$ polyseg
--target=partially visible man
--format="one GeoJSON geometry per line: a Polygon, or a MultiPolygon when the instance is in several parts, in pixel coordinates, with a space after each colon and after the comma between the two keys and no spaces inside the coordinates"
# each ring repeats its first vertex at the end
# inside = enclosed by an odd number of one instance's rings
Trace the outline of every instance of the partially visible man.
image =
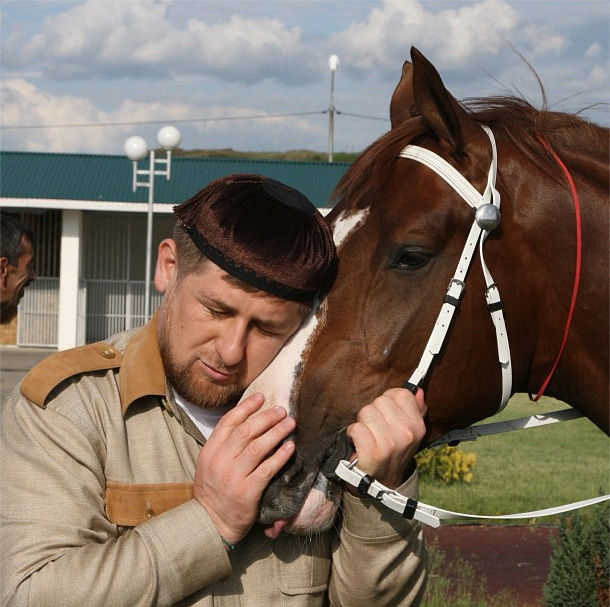
{"type": "Polygon", "coordinates": [[[23,295],[25,289],[35,277],[34,262],[34,235],[28,227],[13,217],[2,213],[0,217],[0,321],[5,322],[9,311],[17,306],[23,295]]]}
{"type": "MultiPolygon", "coordinates": [[[[270,362],[299,326],[319,294],[328,288],[338,264],[330,229],[316,208],[300,192],[271,179],[253,175],[234,175],[217,180],[175,209],[179,220],[172,237],[160,243],[154,284],[165,297],[155,317],[144,327],[115,335],[107,341],[57,353],[33,368],[2,409],[0,427],[0,601],[1,605],[123,606],[175,604],[208,607],[308,607],[366,605],[393,607],[418,604],[425,586],[426,572],[422,533],[418,524],[397,516],[390,520],[368,499],[345,495],[341,523],[312,537],[294,537],[256,523],[262,492],[296,452],[292,436],[297,422],[281,407],[263,409],[264,395],[255,394],[236,405],[241,393],[270,362]]],[[[402,493],[416,498],[417,476],[408,465],[425,432],[423,398],[400,389],[389,391],[369,405],[352,433],[356,454],[371,465],[365,472],[387,471],[382,480],[394,479],[402,493]],[[371,447],[375,436],[383,436],[389,448],[380,450],[371,447]]]]}

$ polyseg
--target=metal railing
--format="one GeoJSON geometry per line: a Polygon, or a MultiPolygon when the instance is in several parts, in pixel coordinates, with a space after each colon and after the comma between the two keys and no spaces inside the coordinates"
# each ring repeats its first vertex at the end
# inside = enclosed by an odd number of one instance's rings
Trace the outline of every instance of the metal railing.
{"type": "MultiPolygon", "coordinates": [[[[103,340],[116,332],[144,325],[144,281],[81,279],[79,283],[79,298],[78,329],[78,343],[90,343],[103,340]]],[[[17,339],[17,346],[57,347],[57,342],[59,303],[59,278],[37,278],[25,291],[18,310],[17,339]]],[[[156,309],[162,300],[162,294],[153,291],[151,295],[151,310],[156,309]]]]}
{"type": "Polygon", "coordinates": [[[57,343],[59,300],[59,278],[39,278],[26,288],[18,309],[17,326],[17,346],[56,347],[57,343]]]}
{"type": "MultiPolygon", "coordinates": [[[[86,281],[87,287],[86,341],[89,343],[102,340],[115,333],[144,325],[145,323],[145,307],[144,303],[145,293],[145,285],[144,281],[90,279],[86,281]]],[[[151,295],[151,309],[155,310],[161,302],[162,295],[154,291],[151,295]]]]}

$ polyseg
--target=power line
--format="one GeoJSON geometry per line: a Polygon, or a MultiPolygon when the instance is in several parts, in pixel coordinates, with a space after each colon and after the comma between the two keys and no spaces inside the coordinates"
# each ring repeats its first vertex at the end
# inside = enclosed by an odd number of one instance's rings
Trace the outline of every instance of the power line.
{"type": "Polygon", "coordinates": [[[382,121],[389,121],[389,118],[371,116],[365,115],[346,112],[342,112],[336,109],[336,113],[339,115],[349,116],[354,117],[373,120],[382,121]]]}
{"type": "MultiPolygon", "coordinates": [[[[151,124],[180,123],[209,122],[249,120],[290,117],[323,114],[327,114],[329,109],[319,110],[320,111],[299,112],[238,116],[213,117],[209,118],[204,117],[185,119],[149,120],[135,121],[124,121],[97,123],[48,124],[28,125],[0,125],[0,130],[68,128],[81,128],[142,125],[151,124]]],[[[384,118],[346,112],[335,110],[335,114],[347,116],[380,121],[388,121],[388,118],[384,118]]]]}
{"type": "Polygon", "coordinates": [[[79,128],[138,125],[149,124],[179,123],[225,121],[273,118],[323,114],[329,110],[323,110],[321,111],[301,112],[240,116],[228,116],[224,117],[180,119],[158,120],[129,121],[121,122],[89,123],[67,124],[51,124],[29,125],[0,125],[0,129],[38,129],[61,128],[79,128]]]}

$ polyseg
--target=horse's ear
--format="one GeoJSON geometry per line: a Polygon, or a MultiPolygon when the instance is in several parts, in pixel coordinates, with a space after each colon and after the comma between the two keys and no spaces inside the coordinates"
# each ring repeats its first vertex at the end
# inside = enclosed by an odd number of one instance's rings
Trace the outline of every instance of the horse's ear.
{"type": "Polygon", "coordinates": [[[464,151],[464,130],[473,123],[471,118],[444,86],[440,76],[435,68],[417,48],[411,47],[411,56],[413,63],[413,94],[417,108],[441,142],[445,142],[455,154],[461,155],[464,151]]]}
{"type": "Polygon", "coordinates": [[[413,90],[413,66],[409,61],[405,61],[403,65],[401,78],[393,93],[390,104],[390,108],[391,128],[393,129],[399,126],[407,120],[420,113],[416,105],[413,90]]]}

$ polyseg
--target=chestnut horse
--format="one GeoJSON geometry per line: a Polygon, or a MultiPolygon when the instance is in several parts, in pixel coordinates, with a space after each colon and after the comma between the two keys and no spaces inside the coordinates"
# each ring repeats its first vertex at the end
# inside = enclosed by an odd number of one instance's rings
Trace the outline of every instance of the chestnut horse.
{"type": "MultiPolygon", "coordinates": [[[[578,294],[567,341],[546,393],[574,406],[608,434],[609,351],[608,252],[609,131],[574,115],[538,110],[518,98],[483,98],[464,107],[449,94],[435,68],[414,48],[390,103],[391,130],[366,149],[345,174],[334,193],[338,202],[327,218],[333,227],[341,262],[335,284],[318,310],[249,390],[264,392],[268,405],[287,405],[297,418],[296,457],[265,493],[261,510],[261,522],[291,519],[293,531],[329,526],[340,496],[340,486],[319,472],[334,448],[338,430],[354,421],[358,410],[388,388],[401,386],[416,368],[436,320],[474,218],[474,212],[448,184],[424,164],[398,155],[407,144],[416,144],[440,155],[482,194],[486,185],[492,156],[489,139],[481,125],[489,127],[496,138],[498,165],[496,186],[502,197],[502,221],[485,242],[485,259],[500,290],[512,358],[512,392],[536,393],[554,364],[564,334],[575,278],[576,225],[573,196],[558,159],[568,168],[579,200],[582,237],[582,265],[578,294]]],[[[494,328],[487,308],[481,262],[477,254],[469,270],[466,287],[443,346],[423,382],[428,407],[426,444],[451,430],[468,426],[494,414],[499,406],[502,382],[494,328]]]]}

